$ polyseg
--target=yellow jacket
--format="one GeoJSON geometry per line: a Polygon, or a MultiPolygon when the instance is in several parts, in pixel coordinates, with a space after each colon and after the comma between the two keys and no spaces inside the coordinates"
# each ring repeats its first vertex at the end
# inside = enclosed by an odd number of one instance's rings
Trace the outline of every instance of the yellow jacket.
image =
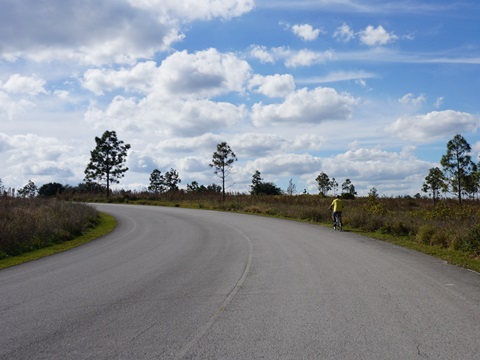
{"type": "Polygon", "coordinates": [[[333,212],[343,211],[344,205],[343,201],[341,199],[337,198],[335,198],[332,202],[329,208],[332,208],[333,206],[333,212]]]}

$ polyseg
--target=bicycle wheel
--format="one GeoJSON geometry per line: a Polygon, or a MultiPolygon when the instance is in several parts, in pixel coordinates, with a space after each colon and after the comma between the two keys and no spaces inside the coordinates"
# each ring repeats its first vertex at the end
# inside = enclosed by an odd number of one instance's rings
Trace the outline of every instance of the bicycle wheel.
{"type": "Polygon", "coordinates": [[[340,214],[336,214],[335,219],[335,229],[338,231],[342,231],[342,219],[340,214]]]}

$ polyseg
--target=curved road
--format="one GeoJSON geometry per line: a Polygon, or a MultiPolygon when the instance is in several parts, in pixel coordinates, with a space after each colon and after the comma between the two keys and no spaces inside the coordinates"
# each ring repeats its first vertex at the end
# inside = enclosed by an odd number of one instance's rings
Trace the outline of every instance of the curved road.
{"type": "Polygon", "coordinates": [[[79,248],[0,272],[0,359],[348,359],[480,359],[480,274],[448,265],[441,261],[418,253],[346,232],[338,233],[328,228],[290,221],[221,212],[143,206],[97,205],[98,209],[117,216],[119,225],[113,233],[79,248]]]}

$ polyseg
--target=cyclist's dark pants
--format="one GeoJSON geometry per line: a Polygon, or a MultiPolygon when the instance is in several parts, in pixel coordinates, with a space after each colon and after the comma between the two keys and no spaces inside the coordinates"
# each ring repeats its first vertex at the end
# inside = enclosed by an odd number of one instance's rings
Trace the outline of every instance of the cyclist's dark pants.
{"type": "Polygon", "coordinates": [[[342,215],[342,211],[336,211],[338,212],[333,212],[332,217],[333,222],[335,225],[335,217],[337,214],[341,216],[342,215]]]}

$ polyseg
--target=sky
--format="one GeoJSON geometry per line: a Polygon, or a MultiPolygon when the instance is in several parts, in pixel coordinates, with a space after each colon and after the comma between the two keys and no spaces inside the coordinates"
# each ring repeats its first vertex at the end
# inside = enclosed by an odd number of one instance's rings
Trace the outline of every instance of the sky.
{"type": "Polygon", "coordinates": [[[194,181],[201,185],[222,183],[209,165],[217,145],[225,141],[237,155],[226,191],[248,192],[256,169],[264,180],[286,190],[291,181],[298,192],[319,193],[315,179],[322,171],[340,185],[349,178],[360,196],[375,188],[380,196],[398,196],[419,194],[429,169],[440,165],[448,141],[460,133],[472,147],[472,160],[480,161],[480,2],[476,0],[87,0],[0,0],[0,178],[5,188],[22,188],[30,179],[38,186],[52,182],[75,186],[83,181],[96,138],[106,131],[115,131],[119,139],[131,145],[127,159],[128,172],[115,188],[136,191],[146,190],[154,168],[164,173],[174,168],[179,174],[182,188],[194,181]]]}

